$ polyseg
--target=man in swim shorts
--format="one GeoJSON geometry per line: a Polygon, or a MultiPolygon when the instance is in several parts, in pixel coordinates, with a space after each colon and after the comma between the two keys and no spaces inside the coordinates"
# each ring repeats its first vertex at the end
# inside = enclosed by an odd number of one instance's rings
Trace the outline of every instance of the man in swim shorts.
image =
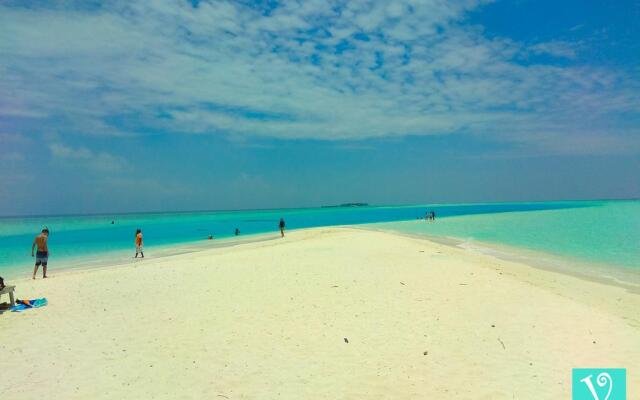
{"type": "Polygon", "coordinates": [[[36,274],[40,265],[42,265],[43,269],[43,278],[47,278],[46,273],[47,272],[48,256],[49,255],[47,242],[48,238],[49,232],[48,228],[44,227],[42,230],[40,235],[36,236],[32,245],[32,257],[34,257],[34,250],[37,246],[37,251],[35,254],[36,259],[33,274],[33,279],[36,279],[36,274]]]}

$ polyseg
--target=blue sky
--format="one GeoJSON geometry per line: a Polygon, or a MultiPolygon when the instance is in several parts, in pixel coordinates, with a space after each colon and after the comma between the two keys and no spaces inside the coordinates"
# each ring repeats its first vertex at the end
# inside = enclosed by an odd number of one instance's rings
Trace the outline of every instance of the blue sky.
{"type": "Polygon", "coordinates": [[[5,1],[0,4],[0,215],[125,211],[297,207],[359,201],[380,204],[640,197],[640,28],[640,4],[636,1],[443,1],[437,0],[353,1],[58,1],[5,1]]]}

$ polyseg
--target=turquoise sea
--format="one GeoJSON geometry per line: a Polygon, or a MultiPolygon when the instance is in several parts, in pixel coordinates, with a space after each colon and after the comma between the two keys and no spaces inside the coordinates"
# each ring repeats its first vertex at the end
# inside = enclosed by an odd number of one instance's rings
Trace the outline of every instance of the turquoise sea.
{"type": "Polygon", "coordinates": [[[460,241],[504,245],[547,253],[587,262],[640,270],[640,201],[601,201],[577,202],[578,207],[549,209],[543,210],[457,216],[439,219],[434,223],[427,223],[423,221],[410,221],[376,224],[377,228],[405,233],[441,237],[449,237],[460,241]]]}
{"type": "Polygon", "coordinates": [[[285,218],[288,229],[340,225],[368,224],[372,227],[412,234],[448,237],[466,241],[473,240],[519,247],[554,254],[588,262],[605,263],[613,268],[640,269],[640,201],[566,201],[556,202],[457,204],[430,204],[407,206],[395,206],[337,207],[269,210],[118,214],[108,215],[0,217],[0,274],[6,277],[28,276],[32,268],[30,249],[33,239],[43,226],[50,227],[50,266],[52,270],[91,266],[107,259],[111,262],[127,261],[132,255],[135,229],[142,228],[145,240],[145,254],[152,257],[162,254],[170,254],[172,249],[186,250],[205,246],[228,245],[247,239],[266,239],[276,236],[279,218],[285,218]],[[429,210],[435,210],[437,218],[435,222],[418,221],[429,210]],[[235,228],[240,229],[240,237],[234,237],[235,228]],[[212,234],[216,240],[205,240],[212,234]]]}

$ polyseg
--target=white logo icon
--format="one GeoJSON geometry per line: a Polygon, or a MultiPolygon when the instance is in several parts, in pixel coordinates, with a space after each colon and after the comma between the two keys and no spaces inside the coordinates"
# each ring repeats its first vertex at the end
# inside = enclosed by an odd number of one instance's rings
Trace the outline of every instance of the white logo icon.
{"type": "Polygon", "coordinates": [[[607,395],[602,399],[600,399],[593,384],[591,379],[593,375],[590,375],[580,380],[582,382],[586,385],[592,395],[594,400],[608,400],[612,390],[613,386],[613,382],[611,377],[607,372],[602,372],[596,377],[596,382],[599,387],[604,387],[608,384],[609,385],[607,395]]]}

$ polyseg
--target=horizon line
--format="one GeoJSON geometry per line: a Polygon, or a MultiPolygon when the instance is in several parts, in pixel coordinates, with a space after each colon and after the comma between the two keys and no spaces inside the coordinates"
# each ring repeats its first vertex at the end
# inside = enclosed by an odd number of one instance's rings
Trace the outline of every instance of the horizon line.
{"type": "MultiPolygon", "coordinates": [[[[331,205],[292,207],[254,208],[226,209],[213,209],[156,211],[133,211],[82,213],[40,214],[0,215],[1,219],[17,218],[60,217],[70,217],[74,216],[79,217],[128,215],[139,214],[172,214],[195,213],[212,213],[262,211],[291,210],[317,209],[328,208],[349,208],[349,206],[340,207],[344,204],[351,204],[349,203],[342,203],[339,205],[331,205]]],[[[605,198],[583,199],[527,200],[508,201],[508,200],[497,201],[465,202],[457,202],[445,203],[441,202],[425,203],[393,204],[370,204],[362,201],[367,206],[353,206],[353,208],[378,208],[385,207],[442,206],[461,205],[484,204],[517,203],[543,203],[566,202],[609,201],[638,201],[640,198],[630,197],[632,198],[605,198]]]]}

